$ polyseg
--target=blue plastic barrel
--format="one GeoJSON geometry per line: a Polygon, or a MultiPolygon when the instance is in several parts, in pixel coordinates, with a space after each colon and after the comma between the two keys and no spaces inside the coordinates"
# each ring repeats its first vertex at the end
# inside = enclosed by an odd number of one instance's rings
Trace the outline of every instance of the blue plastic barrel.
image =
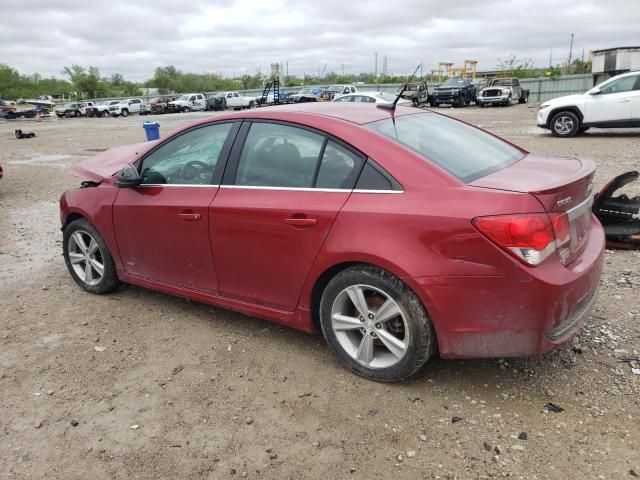
{"type": "Polygon", "coordinates": [[[143,122],[143,126],[145,130],[146,136],[146,140],[149,141],[158,140],[160,137],[160,124],[157,122],[147,120],[143,122]]]}

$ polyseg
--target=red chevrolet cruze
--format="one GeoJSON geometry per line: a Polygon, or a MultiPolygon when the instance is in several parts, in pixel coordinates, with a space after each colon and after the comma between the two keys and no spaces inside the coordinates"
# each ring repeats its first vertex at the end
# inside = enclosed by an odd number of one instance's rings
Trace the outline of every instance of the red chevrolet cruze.
{"type": "Polygon", "coordinates": [[[125,282],[265,318],[308,332],[320,329],[340,360],[354,372],[375,380],[398,381],[416,373],[437,350],[443,358],[520,356],[544,353],[570,339],[587,319],[595,300],[603,262],[604,232],[591,212],[594,163],[576,158],[550,158],[533,155],[489,133],[447,116],[409,107],[398,107],[395,112],[370,105],[329,103],[288,106],[218,116],[194,123],[159,141],[112,149],[74,167],[73,173],[85,179],[80,188],[65,192],[60,200],[65,262],[74,280],[87,291],[105,294],[125,282]]]}

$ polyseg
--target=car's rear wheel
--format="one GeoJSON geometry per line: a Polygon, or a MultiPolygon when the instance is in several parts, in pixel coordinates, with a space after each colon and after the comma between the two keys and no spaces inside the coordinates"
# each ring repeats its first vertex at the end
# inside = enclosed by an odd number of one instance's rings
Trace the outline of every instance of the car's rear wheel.
{"type": "Polygon", "coordinates": [[[113,259],[100,233],[85,219],[77,219],[65,227],[63,235],[63,253],[66,265],[74,281],[85,290],[92,293],[106,293],[115,289],[119,284],[113,259]]]}
{"type": "Polygon", "coordinates": [[[400,279],[381,269],[371,266],[359,265],[344,270],[334,277],[324,290],[320,304],[320,321],[325,338],[343,364],[356,373],[372,380],[391,382],[404,380],[419,370],[426,362],[435,349],[435,336],[430,319],[419,299],[400,279]]]}
{"type": "Polygon", "coordinates": [[[553,116],[550,123],[550,128],[553,135],[559,137],[571,137],[578,133],[580,126],[580,121],[576,114],[570,111],[561,111],[553,116]]]}

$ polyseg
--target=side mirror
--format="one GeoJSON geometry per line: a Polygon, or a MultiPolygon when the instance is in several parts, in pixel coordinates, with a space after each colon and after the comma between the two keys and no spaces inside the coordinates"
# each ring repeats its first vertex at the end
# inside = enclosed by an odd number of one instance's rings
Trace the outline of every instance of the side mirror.
{"type": "Polygon", "coordinates": [[[601,91],[599,87],[595,87],[591,90],[590,94],[592,95],[596,95],[601,94],[601,91]]]}
{"type": "Polygon", "coordinates": [[[140,176],[136,167],[130,164],[128,164],[120,171],[114,185],[119,188],[129,188],[138,186],[141,182],[140,176]]]}

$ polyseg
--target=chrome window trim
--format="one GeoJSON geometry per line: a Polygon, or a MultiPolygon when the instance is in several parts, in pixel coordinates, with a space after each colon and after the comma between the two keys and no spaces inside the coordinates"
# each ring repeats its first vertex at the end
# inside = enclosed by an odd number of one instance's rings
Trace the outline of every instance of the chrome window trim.
{"type": "Polygon", "coordinates": [[[357,189],[338,189],[324,188],[302,187],[284,187],[262,186],[227,185],[220,185],[220,188],[237,189],[265,190],[282,191],[320,192],[337,193],[351,192],[356,193],[369,193],[392,194],[399,194],[404,193],[404,191],[394,190],[379,190],[357,189]]]}
{"type": "Polygon", "coordinates": [[[594,195],[592,194],[581,203],[567,211],[566,213],[568,216],[570,222],[574,220],[583,214],[588,210],[591,210],[594,200],[594,195]]]}
{"type": "Polygon", "coordinates": [[[205,185],[193,184],[140,184],[139,187],[178,187],[201,188],[217,188],[221,186],[219,185],[213,185],[209,184],[205,185]]]}

